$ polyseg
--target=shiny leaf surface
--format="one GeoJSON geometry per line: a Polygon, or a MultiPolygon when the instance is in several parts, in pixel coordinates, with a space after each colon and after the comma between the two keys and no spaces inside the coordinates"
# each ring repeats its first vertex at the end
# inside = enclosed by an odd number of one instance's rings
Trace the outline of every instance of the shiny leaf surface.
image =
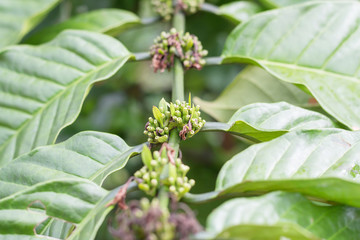
{"type": "Polygon", "coordinates": [[[31,150],[36,147],[53,143],[61,129],[74,121],[80,110],[85,97],[91,85],[95,82],[107,79],[117,72],[118,70],[131,56],[127,49],[118,41],[110,37],[97,33],[70,30],[64,32],[51,42],[37,47],[25,46],[11,47],[0,53],[0,113],[0,165],[7,163],[18,156],[31,150]]]}
{"type": "Polygon", "coordinates": [[[325,110],[330,114],[353,130],[360,129],[360,80],[359,76],[360,64],[359,38],[360,34],[360,2],[334,1],[332,2],[313,2],[280,9],[260,14],[245,23],[240,25],[232,32],[228,38],[223,52],[224,62],[250,62],[261,66],[279,79],[293,83],[304,85],[314,96],[325,110]]]}
{"type": "Polygon", "coordinates": [[[357,190],[360,185],[360,161],[358,157],[360,150],[360,132],[353,132],[337,129],[324,129],[322,130],[301,130],[288,133],[269,142],[254,145],[242,152],[236,155],[223,166],[218,176],[216,187],[219,195],[231,193],[236,193],[244,195],[255,195],[278,190],[293,192],[299,192],[317,199],[346,204],[360,208],[360,195],[357,190]]]}
{"type": "Polygon", "coordinates": [[[219,8],[219,13],[217,14],[224,16],[228,18],[235,23],[239,23],[245,21],[246,21],[252,16],[262,11],[263,10],[261,6],[254,2],[240,1],[235,1],[237,2],[233,2],[222,5],[219,8]]]}
{"type": "Polygon", "coordinates": [[[280,239],[305,240],[335,239],[340,240],[356,239],[360,233],[360,209],[343,206],[322,206],[316,205],[301,195],[290,193],[274,192],[261,197],[236,199],[230,200],[226,202],[212,212],[208,219],[207,226],[208,232],[215,236],[214,239],[224,239],[267,240],[280,239]]]}
{"type": "Polygon", "coordinates": [[[278,103],[257,103],[248,105],[238,110],[231,118],[228,123],[207,122],[202,130],[205,131],[215,131],[219,130],[224,131],[257,141],[267,141],[278,137],[290,131],[301,129],[335,128],[335,126],[329,118],[321,114],[294,106],[284,102],[278,103]]]}

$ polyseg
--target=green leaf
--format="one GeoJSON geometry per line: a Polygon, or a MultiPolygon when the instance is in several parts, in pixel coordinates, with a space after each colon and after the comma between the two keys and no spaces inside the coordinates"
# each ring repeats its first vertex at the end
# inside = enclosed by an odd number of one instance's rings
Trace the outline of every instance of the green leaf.
{"type": "Polygon", "coordinates": [[[224,131],[257,141],[268,141],[278,137],[290,131],[301,129],[335,128],[336,127],[329,118],[319,113],[303,109],[284,102],[280,102],[278,103],[257,103],[248,105],[238,110],[231,118],[228,123],[207,122],[202,130],[205,131],[224,131]]]}
{"type": "Polygon", "coordinates": [[[196,97],[194,101],[201,106],[201,110],[205,112],[217,120],[223,122],[228,121],[231,116],[240,108],[249,104],[260,102],[269,103],[283,101],[296,105],[304,107],[311,107],[311,97],[296,87],[291,84],[280,81],[269,74],[260,68],[253,66],[249,66],[244,69],[222,93],[217,99],[211,102],[205,101],[196,97]]]}
{"type": "Polygon", "coordinates": [[[116,193],[117,189],[107,195],[107,191],[89,181],[78,179],[60,179],[46,182],[42,182],[0,200],[0,238],[10,240],[33,239],[44,239],[39,236],[36,236],[34,230],[42,221],[49,217],[55,217],[59,220],[65,221],[74,225],[75,229],[68,239],[94,239],[97,231],[105,217],[111,209],[105,207],[106,203],[113,198],[116,193]]]}
{"type": "Polygon", "coordinates": [[[219,195],[230,194],[255,195],[278,190],[293,192],[299,192],[317,199],[346,204],[360,208],[360,193],[358,190],[360,186],[360,172],[358,171],[360,163],[359,155],[360,151],[360,132],[353,132],[337,129],[324,129],[322,130],[300,130],[288,133],[269,142],[254,145],[242,152],[236,155],[223,166],[217,178],[216,189],[219,195]]]}
{"type": "Polygon", "coordinates": [[[343,206],[322,206],[316,205],[299,194],[290,193],[274,192],[261,197],[236,199],[230,200],[226,202],[213,211],[208,218],[207,223],[207,231],[216,239],[270,240],[277,239],[308,240],[333,239],[340,240],[357,239],[360,233],[360,209],[343,206]]]}
{"type": "MultiPolygon", "coordinates": [[[[130,157],[141,151],[142,145],[131,148],[120,138],[114,135],[104,133],[92,132],[82,132],[59,144],[51,146],[40,147],[24,155],[9,163],[0,169],[0,199],[8,198],[21,192],[30,190],[33,186],[48,182],[56,181],[57,179],[82,180],[90,180],[96,184],[101,185],[105,178],[111,173],[124,167],[130,157]]],[[[57,226],[67,226],[70,224],[49,219],[48,223],[38,229],[42,234],[54,237],[66,236],[69,227],[64,230],[57,226]]]]}
{"type": "Polygon", "coordinates": [[[233,2],[225,4],[220,6],[218,14],[228,18],[235,23],[238,23],[246,21],[252,16],[264,10],[255,2],[239,1],[235,1],[237,2],[233,2]]]}
{"type": "Polygon", "coordinates": [[[52,180],[59,178],[75,178],[88,179],[99,185],[101,185],[105,178],[111,173],[124,167],[131,156],[141,151],[142,146],[131,148],[120,138],[114,135],[110,134],[88,131],[90,132],[82,132],[59,144],[48,146],[40,147],[20,157],[0,168],[0,199],[28,188],[39,183],[52,180]]]}
{"type": "Polygon", "coordinates": [[[107,34],[113,36],[117,35],[128,28],[140,23],[140,19],[136,15],[131,12],[119,9],[101,9],[78,15],[64,22],[43,29],[36,33],[26,40],[27,43],[36,44],[43,43],[51,40],[55,37],[61,32],[68,29],[72,29],[85,30],[107,34]]]}
{"type": "Polygon", "coordinates": [[[260,14],[245,23],[240,25],[228,36],[223,53],[224,62],[250,62],[261,66],[276,77],[282,80],[297,84],[302,84],[311,92],[325,110],[330,114],[353,130],[360,129],[360,80],[359,76],[360,62],[360,53],[358,45],[358,39],[360,35],[360,3],[344,1],[337,2],[317,2],[289,7],[260,14]]]}
{"type": "MultiPolygon", "coordinates": [[[[309,2],[315,0],[260,0],[261,3],[265,6],[271,8],[279,8],[288,6],[298,4],[309,2]]],[[[329,1],[333,1],[331,0],[326,0],[329,1]]],[[[316,1],[320,1],[322,0],[318,0],[316,1]]]]}
{"type": "Polygon", "coordinates": [[[31,150],[36,147],[53,143],[61,129],[73,122],[78,114],[85,97],[93,83],[107,79],[117,72],[118,70],[131,56],[127,49],[118,41],[110,37],[97,33],[70,30],[62,33],[54,40],[38,47],[22,46],[11,47],[0,53],[0,67],[1,71],[0,82],[0,138],[0,167],[18,156],[31,150]]]}
{"type": "MultiPolygon", "coordinates": [[[[269,8],[279,8],[288,6],[292,5],[305,3],[313,1],[344,1],[342,0],[260,0],[261,3],[265,6],[269,8]]],[[[349,1],[359,1],[357,0],[346,0],[349,1]]]]}
{"type": "Polygon", "coordinates": [[[47,14],[52,9],[61,1],[59,0],[1,0],[0,3],[0,49],[6,46],[15,44],[21,41],[22,37],[35,27],[47,14]]]}

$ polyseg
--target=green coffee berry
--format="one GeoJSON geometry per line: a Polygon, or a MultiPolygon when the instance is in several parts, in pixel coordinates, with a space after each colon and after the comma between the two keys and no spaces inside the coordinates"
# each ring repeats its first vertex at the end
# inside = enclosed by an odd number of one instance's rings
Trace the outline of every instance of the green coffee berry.
{"type": "Polygon", "coordinates": [[[200,70],[206,63],[203,58],[209,53],[205,50],[203,50],[203,46],[196,36],[188,33],[183,34],[175,30],[177,29],[171,29],[169,33],[163,32],[160,36],[156,38],[154,42],[155,44],[151,47],[150,51],[152,58],[152,65],[156,73],[159,69],[162,73],[166,69],[170,70],[173,66],[175,57],[180,58],[184,68],[187,69],[194,68],[200,70]]]}

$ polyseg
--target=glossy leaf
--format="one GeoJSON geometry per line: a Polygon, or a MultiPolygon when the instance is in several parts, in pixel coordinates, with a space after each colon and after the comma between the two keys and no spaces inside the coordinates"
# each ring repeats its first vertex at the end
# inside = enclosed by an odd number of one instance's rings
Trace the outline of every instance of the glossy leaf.
{"type": "Polygon", "coordinates": [[[60,130],[74,121],[79,112],[84,99],[91,85],[95,82],[107,79],[117,72],[120,67],[132,56],[123,45],[115,39],[101,34],[82,31],[66,31],[49,43],[37,47],[25,46],[20,46],[9,48],[0,53],[0,109],[1,113],[0,118],[0,166],[20,155],[29,151],[36,147],[53,143],[60,130]]]}
{"type": "Polygon", "coordinates": [[[359,75],[360,65],[360,54],[358,40],[360,33],[359,23],[360,19],[360,2],[334,1],[332,2],[317,2],[292,6],[258,15],[247,22],[239,26],[229,35],[223,52],[224,62],[250,62],[260,65],[276,77],[282,80],[297,84],[302,84],[311,92],[325,110],[330,114],[353,130],[360,129],[360,79],[359,75]]]}
{"type": "Polygon", "coordinates": [[[309,107],[313,105],[311,102],[311,96],[305,93],[291,84],[280,81],[269,74],[265,71],[258,67],[250,66],[243,70],[225,90],[221,94],[217,99],[211,102],[205,101],[195,97],[195,102],[201,106],[201,110],[205,112],[217,120],[223,122],[228,121],[233,114],[242,107],[243,107],[249,104],[260,102],[269,103],[283,101],[299,106],[305,107],[309,107]]]}
{"type": "Polygon", "coordinates": [[[258,4],[254,2],[240,1],[235,1],[237,2],[233,2],[225,4],[220,6],[218,14],[224,16],[228,18],[235,23],[239,23],[245,21],[246,21],[252,16],[262,11],[263,10],[258,4]]]}
{"type": "Polygon", "coordinates": [[[48,12],[58,4],[61,0],[0,0],[0,49],[6,46],[15,44],[20,42],[23,36],[25,35],[31,30],[46,16],[48,12]]]}
{"type": "Polygon", "coordinates": [[[223,166],[218,176],[216,187],[219,195],[230,194],[254,195],[278,190],[293,192],[299,192],[312,197],[329,201],[347,204],[356,207],[360,207],[360,195],[358,190],[360,186],[360,159],[358,158],[360,151],[360,132],[353,132],[337,129],[324,129],[322,130],[301,130],[288,133],[269,142],[254,145],[242,152],[236,155],[223,166]]]}
{"type": "MultiPolygon", "coordinates": [[[[24,155],[9,163],[0,169],[0,199],[4,199],[28,190],[33,186],[41,184],[45,182],[52,182],[58,179],[67,179],[76,181],[81,180],[90,180],[96,184],[101,185],[105,178],[111,173],[124,167],[130,157],[141,151],[142,145],[131,148],[120,138],[114,135],[96,132],[83,132],[74,136],[66,141],[56,145],[37,148],[28,154],[24,155]]],[[[40,234],[60,238],[60,236],[65,237],[69,228],[62,229],[63,226],[68,226],[70,224],[50,219],[45,225],[38,228],[40,234]]],[[[104,215],[99,214],[99,220],[104,215]]],[[[93,221],[88,219],[89,222],[93,221]]]]}
{"type": "Polygon", "coordinates": [[[22,156],[7,164],[0,169],[0,199],[8,196],[17,192],[22,191],[34,185],[59,178],[76,178],[88,179],[101,186],[104,179],[111,173],[124,167],[131,156],[141,151],[142,146],[131,148],[120,138],[114,135],[110,134],[95,132],[82,132],[65,141],[56,145],[40,147],[22,156]]]}
{"type": "Polygon", "coordinates": [[[357,239],[360,233],[360,209],[343,206],[322,206],[316,205],[299,194],[290,193],[274,192],[260,197],[235,199],[227,201],[212,212],[208,218],[207,225],[207,229],[214,239],[272,240],[277,239],[308,240],[333,239],[340,240],[357,239]]]}
{"type": "Polygon", "coordinates": [[[85,30],[107,34],[113,36],[115,36],[128,28],[140,23],[140,19],[136,15],[131,12],[119,9],[101,9],[78,15],[64,22],[43,29],[31,36],[27,41],[27,43],[36,44],[43,43],[51,40],[55,37],[61,32],[68,29],[81,30],[85,30]]]}
{"type": "MultiPolygon", "coordinates": [[[[292,5],[305,3],[313,1],[336,1],[340,2],[345,0],[260,0],[261,3],[265,6],[271,8],[279,8],[288,6],[292,5]]],[[[357,0],[346,0],[349,1],[359,1],[357,0]]]]}
{"type": "MultiPolygon", "coordinates": [[[[312,1],[315,1],[313,0],[260,0],[261,3],[265,6],[271,8],[277,8],[284,7],[292,5],[304,3],[312,1]]],[[[331,0],[326,0],[329,1],[333,1],[331,0]]],[[[341,1],[343,0],[339,0],[341,1]]]]}
{"type": "Polygon", "coordinates": [[[205,131],[224,131],[257,141],[267,141],[278,137],[290,131],[301,129],[335,128],[335,126],[329,118],[319,113],[303,109],[284,102],[278,103],[257,103],[248,105],[238,110],[231,118],[228,123],[207,122],[202,130],[205,131]]]}
{"type": "MultiPolygon", "coordinates": [[[[106,196],[107,192],[92,182],[78,179],[66,180],[62,179],[48,182],[44,182],[31,186],[24,191],[18,192],[0,200],[0,238],[10,240],[33,239],[44,239],[39,237],[35,238],[34,228],[48,217],[55,217],[64,221],[75,224],[83,234],[90,237],[82,239],[93,239],[94,235],[99,226],[99,220],[104,219],[104,215],[109,211],[105,209],[102,199],[106,196]],[[92,231],[86,233],[81,230],[87,227],[92,227],[92,231]],[[97,205],[101,202],[101,206],[97,205]]],[[[81,239],[77,237],[72,237],[69,239],[81,239]]]]}

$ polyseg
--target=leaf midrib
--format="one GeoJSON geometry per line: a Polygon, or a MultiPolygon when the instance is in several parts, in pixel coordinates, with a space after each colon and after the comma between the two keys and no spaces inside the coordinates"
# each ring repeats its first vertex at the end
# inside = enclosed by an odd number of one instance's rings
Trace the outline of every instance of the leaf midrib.
{"type": "MultiPolygon", "coordinates": [[[[112,60],[100,65],[96,68],[88,72],[83,76],[68,85],[62,90],[61,90],[56,94],[52,97],[50,99],[48,102],[44,103],[43,107],[41,107],[32,114],[33,117],[25,121],[18,129],[15,134],[14,134],[5,141],[0,147],[0,151],[2,151],[14,137],[18,136],[18,135],[28,124],[30,122],[37,116],[40,114],[47,108],[55,101],[72,87],[78,84],[83,80],[89,76],[102,69],[105,68],[110,65],[119,60],[121,60],[121,58],[125,58],[122,60],[125,61],[130,57],[130,53],[128,56],[120,56],[112,60]]],[[[93,81],[95,82],[103,80],[105,77],[93,81]]],[[[59,131],[63,128],[66,126],[63,126],[59,131]]]]}

